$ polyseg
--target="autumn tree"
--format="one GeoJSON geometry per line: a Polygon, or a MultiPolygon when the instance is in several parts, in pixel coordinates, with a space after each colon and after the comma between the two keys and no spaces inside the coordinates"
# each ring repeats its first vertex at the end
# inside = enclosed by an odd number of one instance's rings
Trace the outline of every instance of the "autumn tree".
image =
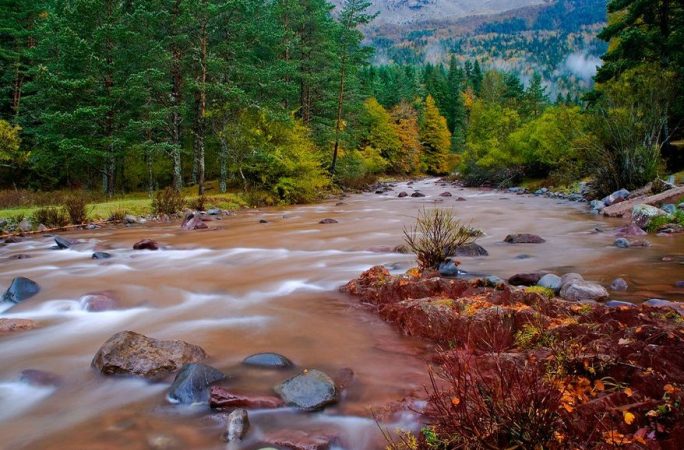
{"type": "Polygon", "coordinates": [[[450,150],[451,140],[451,135],[448,129],[446,120],[440,113],[432,97],[428,96],[425,101],[420,128],[420,138],[422,146],[424,150],[423,158],[428,173],[438,175],[446,174],[449,170],[448,165],[448,158],[450,150]]]}

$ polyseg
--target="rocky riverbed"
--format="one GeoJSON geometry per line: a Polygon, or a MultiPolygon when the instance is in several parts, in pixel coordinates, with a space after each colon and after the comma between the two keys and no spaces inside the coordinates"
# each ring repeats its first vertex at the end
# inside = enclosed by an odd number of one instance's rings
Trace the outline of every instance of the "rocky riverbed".
{"type": "MultiPolygon", "coordinates": [[[[529,197],[511,192],[465,189],[432,179],[386,185],[374,192],[348,196],[317,205],[244,211],[218,220],[211,214],[197,215],[182,223],[137,223],[20,240],[0,246],[0,286],[4,294],[0,319],[0,350],[4,356],[0,374],[0,438],[9,448],[42,449],[90,448],[117,449],[225,448],[227,437],[239,435],[238,447],[382,449],[384,442],[371,412],[382,420],[384,429],[417,429],[424,420],[408,410],[424,407],[424,387],[430,383],[425,364],[434,360],[434,342],[410,328],[421,324],[403,324],[399,311],[391,319],[337,289],[371,267],[383,265],[390,277],[402,275],[414,265],[414,256],[402,253],[402,227],[412,225],[419,208],[449,207],[464,221],[485,232],[474,247],[461,251],[457,285],[484,297],[486,308],[508,308],[499,297],[506,292],[524,292],[513,304],[530,306],[530,296],[553,292],[563,307],[548,316],[550,323],[565,314],[580,321],[572,306],[591,293],[599,311],[625,318],[625,327],[640,340],[633,317],[648,314],[649,326],[660,327],[679,316],[677,303],[684,294],[684,243],[672,236],[649,236],[650,247],[617,248],[614,244],[626,220],[589,216],[586,204],[560,199],[529,197]],[[568,273],[580,274],[567,286],[561,278],[568,273]],[[510,288],[510,284],[539,286],[528,292],[529,287],[510,288]]],[[[431,296],[421,292],[410,295],[412,301],[431,296]]],[[[454,307],[449,302],[435,303],[438,309],[454,307]]],[[[420,313],[426,307],[419,302],[410,306],[420,313]]],[[[447,266],[441,279],[450,284],[447,266]]]]}

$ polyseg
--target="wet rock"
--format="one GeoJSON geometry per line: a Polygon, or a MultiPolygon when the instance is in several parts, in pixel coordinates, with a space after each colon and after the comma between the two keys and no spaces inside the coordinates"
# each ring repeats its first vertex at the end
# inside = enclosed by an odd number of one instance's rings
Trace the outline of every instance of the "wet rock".
{"type": "Polygon", "coordinates": [[[0,318],[0,333],[5,333],[31,330],[38,327],[38,323],[32,320],[26,319],[18,319],[0,318]]]}
{"type": "Polygon", "coordinates": [[[557,293],[559,292],[562,286],[562,278],[554,274],[546,274],[538,281],[537,285],[546,288],[550,289],[557,293]]]}
{"type": "Polygon", "coordinates": [[[512,285],[519,286],[533,286],[537,284],[545,274],[536,272],[534,273],[524,273],[516,274],[509,278],[508,283],[512,285]]]}
{"type": "Polygon", "coordinates": [[[38,232],[43,233],[49,230],[49,228],[43,224],[42,223],[38,225],[37,230],[38,232]]]}
{"type": "Polygon", "coordinates": [[[227,377],[220,371],[210,366],[196,363],[190,363],[182,366],[181,370],[177,373],[167,395],[167,399],[173,403],[190,404],[195,403],[206,402],[209,397],[209,388],[211,384],[225,379],[227,377]]]}
{"type": "Polygon", "coordinates": [[[406,254],[410,253],[410,249],[405,245],[397,245],[397,246],[393,248],[393,252],[396,253],[402,254],[406,254]]]}
{"type": "Polygon", "coordinates": [[[211,208],[207,210],[207,214],[211,216],[217,216],[221,214],[221,210],[218,208],[211,208]]]}
{"type": "Polygon", "coordinates": [[[96,293],[90,293],[83,296],[78,300],[82,309],[89,312],[100,312],[118,309],[118,300],[109,292],[100,292],[96,293]]]}
{"type": "Polygon", "coordinates": [[[270,445],[280,448],[284,448],[292,450],[329,450],[333,444],[337,439],[335,436],[327,434],[312,434],[297,430],[281,430],[265,437],[265,441],[270,445]]]}
{"type": "Polygon", "coordinates": [[[459,262],[451,259],[447,259],[447,260],[441,263],[440,264],[438,269],[440,276],[445,277],[457,277],[459,273],[459,269],[458,268],[459,262]]]}
{"type": "Polygon", "coordinates": [[[521,234],[511,234],[507,236],[504,240],[504,242],[512,244],[537,244],[546,242],[544,239],[537,235],[525,233],[521,234]]]}
{"type": "Polygon", "coordinates": [[[635,241],[630,241],[630,246],[633,247],[650,247],[651,245],[649,241],[645,240],[633,240],[635,241]]]}
{"type": "Polygon", "coordinates": [[[592,200],[590,203],[590,205],[591,209],[598,212],[602,210],[606,207],[606,204],[603,202],[599,200],[592,200]]]}
{"type": "Polygon", "coordinates": [[[629,248],[631,244],[630,243],[627,239],[623,238],[619,238],[614,241],[614,246],[618,247],[619,248],[629,248]]]}
{"type": "Polygon", "coordinates": [[[415,192],[411,194],[411,197],[416,198],[421,198],[427,196],[424,194],[419,192],[415,192]]]}
{"type": "Polygon", "coordinates": [[[611,300],[607,302],[606,301],[605,306],[612,308],[627,307],[631,308],[635,308],[637,306],[633,304],[628,302],[617,300],[611,300]]]}
{"type": "Polygon", "coordinates": [[[62,382],[60,376],[54,373],[35,369],[27,369],[22,371],[19,378],[21,382],[23,382],[33,386],[42,386],[46,387],[53,386],[59,386],[62,382]]]}
{"type": "Polygon", "coordinates": [[[128,214],[124,216],[123,222],[126,224],[136,224],[139,222],[137,218],[135,216],[128,214]]]}
{"type": "Polygon", "coordinates": [[[283,407],[284,403],[280,398],[273,396],[258,396],[234,392],[220,386],[211,386],[209,390],[209,403],[210,407],[219,410],[230,410],[236,408],[261,409],[273,409],[283,407]]]}
{"type": "Polygon", "coordinates": [[[676,213],[677,209],[677,207],[673,204],[666,204],[661,207],[662,210],[671,215],[676,213]]]}
{"type": "Polygon", "coordinates": [[[72,246],[72,242],[60,236],[56,236],[54,239],[58,249],[67,249],[71,247],[72,246]]]}
{"type": "Polygon", "coordinates": [[[677,288],[684,288],[684,281],[679,281],[675,282],[674,286],[677,288]]]}
{"type": "Polygon", "coordinates": [[[273,369],[279,369],[293,367],[294,365],[288,358],[280,354],[271,352],[264,352],[251,355],[245,358],[242,362],[244,365],[273,369]]]}
{"type": "Polygon", "coordinates": [[[527,254],[521,254],[516,256],[515,255],[515,259],[522,260],[531,258],[531,256],[527,254]]]}
{"type": "Polygon", "coordinates": [[[264,224],[269,223],[268,220],[262,219],[260,219],[259,222],[260,224],[264,224]]]}
{"type": "Polygon", "coordinates": [[[584,279],[581,274],[569,272],[571,273],[569,273],[564,274],[561,278],[561,288],[565,285],[571,282],[576,281],[584,281],[584,279]]]}
{"type": "Polygon", "coordinates": [[[14,254],[16,255],[12,255],[7,259],[14,260],[21,260],[28,259],[32,258],[32,256],[28,254],[14,254]]]}
{"type": "Polygon", "coordinates": [[[243,409],[236,409],[229,414],[227,421],[225,440],[229,442],[241,441],[246,435],[250,428],[250,424],[247,411],[243,409]]]}
{"type": "Polygon", "coordinates": [[[338,221],[334,219],[330,218],[326,218],[319,221],[319,224],[334,224],[338,223],[338,221]]]}
{"type": "Polygon", "coordinates": [[[2,302],[7,302],[16,304],[32,297],[40,291],[40,288],[38,284],[32,280],[24,277],[18,277],[13,279],[9,287],[2,296],[2,302]]]}
{"type": "Polygon", "coordinates": [[[626,281],[622,278],[617,278],[611,282],[610,289],[613,291],[625,291],[628,289],[628,285],[626,281]]]}
{"type": "Polygon", "coordinates": [[[111,254],[106,252],[98,251],[99,252],[94,252],[91,257],[91,259],[100,260],[108,259],[112,257],[112,255],[111,254]]]}
{"type": "Polygon", "coordinates": [[[207,356],[206,352],[200,347],[183,341],[169,341],[153,339],[131,331],[122,331],[109,338],[98,351],[92,361],[91,366],[97,369],[104,375],[132,375],[154,380],[161,380],[174,373],[184,364],[204,360],[207,356]]]}
{"type": "Polygon", "coordinates": [[[347,204],[344,202],[338,202],[334,205],[337,206],[343,206],[347,204]]]}
{"type": "Polygon", "coordinates": [[[133,249],[136,250],[158,250],[159,246],[157,242],[153,240],[148,239],[144,239],[134,244],[133,249]]]}
{"type": "Polygon", "coordinates": [[[449,252],[453,254],[451,256],[467,257],[488,256],[488,251],[481,246],[475,243],[471,243],[469,244],[465,244],[457,247],[451,252],[449,252]]]}
{"type": "Polygon", "coordinates": [[[659,216],[666,215],[667,213],[660,209],[650,205],[643,204],[639,204],[632,208],[632,222],[636,224],[639,228],[647,228],[652,219],[659,216]]]}
{"type": "Polygon", "coordinates": [[[400,198],[403,198],[408,197],[408,193],[404,191],[403,191],[398,194],[399,199],[400,198]]]}
{"type": "Polygon", "coordinates": [[[616,229],[616,236],[620,237],[624,237],[643,236],[648,234],[648,233],[633,223],[631,223],[616,229]]]}
{"type": "Polygon", "coordinates": [[[19,237],[15,236],[10,236],[4,239],[4,241],[5,244],[12,244],[21,242],[23,240],[19,237]]]}
{"type": "Polygon", "coordinates": [[[451,193],[447,191],[448,192],[442,192],[440,195],[439,193],[440,197],[452,197],[452,194],[451,193]]]}
{"type": "Polygon", "coordinates": [[[626,200],[630,196],[630,191],[625,189],[621,189],[604,198],[602,201],[606,206],[610,206],[616,203],[626,200]]]}
{"type": "Polygon", "coordinates": [[[198,213],[191,213],[186,216],[183,223],[182,222],[181,228],[187,231],[197,230],[202,229],[207,229],[208,225],[203,221],[201,215],[198,213]]]}
{"type": "Polygon", "coordinates": [[[597,301],[607,299],[609,295],[608,291],[602,286],[596,283],[575,280],[571,282],[564,284],[560,292],[560,296],[564,299],[569,301],[592,300],[597,301]]]}
{"type": "Polygon", "coordinates": [[[466,198],[462,197],[458,197],[457,196],[456,201],[461,202],[466,201],[466,198]]]}
{"type": "Polygon", "coordinates": [[[287,380],[274,388],[276,392],[288,406],[296,407],[306,411],[315,411],[321,409],[327,405],[336,402],[337,391],[333,380],[325,373],[315,369],[310,370],[305,370],[301,373],[287,380]]]}
{"type": "Polygon", "coordinates": [[[344,390],[348,388],[352,383],[354,379],[355,374],[352,368],[343,368],[338,370],[335,374],[334,379],[334,383],[338,390],[344,390]]]}

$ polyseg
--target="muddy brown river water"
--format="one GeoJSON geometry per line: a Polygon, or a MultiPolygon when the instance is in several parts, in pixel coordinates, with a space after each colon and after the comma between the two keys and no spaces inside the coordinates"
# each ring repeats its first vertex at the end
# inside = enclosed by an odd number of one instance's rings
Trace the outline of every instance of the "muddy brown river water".
{"type": "MultiPolygon", "coordinates": [[[[514,273],[548,270],[561,274],[572,270],[607,286],[618,275],[631,285],[627,293],[615,293],[613,298],[637,302],[651,298],[684,299],[684,289],[675,289],[675,281],[684,280],[684,236],[650,237],[650,248],[619,249],[613,246],[614,230],[622,221],[588,215],[583,204],[499,192],[440,186],[435,180],[422,180],[410,186],[399,182],[390,193],[361,194],[316,205],[244,211],[212,223],[208,231],[180,231],[178,224],[134,226],[68,233],[64,236],[80,242],[69,250],[54,251],[48,236],[0,247],[0,289],[4,290],[15,276],[26,276],[40,283],[41,293],[4,313],[2,317],[34,319],[42,325],[36,330],[0,335],[0,449],[226,449],[220,437],[225,425],[206,407],[181,407],[165,402],[167,384],[100,376],[89,365],[99,346],[117,331],[132,330],[155,338],[180,339],[202,346],[210,356],[209,363],[231,376],[227,386],[246,392],[269,395],[273,386],[290,374],[243,368],[239,364],[246,355],[262,351],[276,351],[289,357],[301,368],[317,368],[331,373],[351,367],[356,377],[337,405],[318,413],[301,413],[288,409],[251,411],[252,431],[241,449],[259,448],[267,435],[282,429],[339,435],[338,448],[359,450],[382,448],[384,443],[370,412],[422,392],[427,381],[421,343],[401,336],[351,298],[337,292],[339,286],[373,265],[386,264],[399,274],[411,266],[412,257],[382,250],[402,243],[402,227],[412,223],[420,207],[448,207],[487,235],[477,241],[491,253],[488,257],[462,258],[462,268],[468,272],[508,277],[514,273]],[[82,311],[78,299],[86,292],[111,290],[121,302],[119,310],[97,313],[82,311]],[[34,387],[17,379],[24,369],[39,369],[59,374],[63,383],[58,387],[34,387]],[[533,232],[546,238],[546,244],[511,245],[501,242],[507,233],[533,232]],[[144,238],[156,239],[164,248],[159,251],[132,251],[133,243],[144,238]],[[111,252],[115,258],[101,262],[89,259],[94,249],[111,252]],[[419,189],[427,198],[397,198],[398,192],[419,189]],[[338,224],[317,224],[322,218],[335,218],[338,224]],[[439,197],[442,191],[452,191],[454,197],[439,197]],[[29,259],[12,259],[19,254],[30,255],[29,259]]],[[[388,428],[410,428],[416,419],[406,414],[392,417],[388,428]]]]}

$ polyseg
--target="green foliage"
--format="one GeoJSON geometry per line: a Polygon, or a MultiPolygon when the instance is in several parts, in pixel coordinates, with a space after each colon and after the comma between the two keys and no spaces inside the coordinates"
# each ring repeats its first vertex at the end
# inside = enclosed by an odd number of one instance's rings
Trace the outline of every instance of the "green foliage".
{"type": "Polygon", "coordinates": [[[428,95],[426,99],[420,125],[420,138],[423,149],[423,159],[428,173],[436,175],[443,175],[449,172],[448,159],[451,143],[451,134],[448,129],[446,120],[440,113],[432,96],[428,95]]]}
{"type": "Polygon", "coordinates": [[[69,224],[69,218],[63,207],[57,207],[49,206],[40,208],[33,213],[32,220],[33,223],[42,224],[49,228],[53,228],[62,227],[69,224]]]}
{"type": "Polygon", "coordinates": [[[88,214],[87,209],[87,199],[82,195],[75,194],[65,198],[63,207],[67,214],[71,223],[75,225],[86,223],[88,214]]]}
{"type": "Polygon", "coordinates": [[[152,202],[152,209],[154,214],[159,215],[174,215],[181,211],[185,206],[185,200],[179,191],[171,187],[168,187],[163,190],[156,192],[152,202]]]}
{"type": "Polygon", "coordinates": [[[13,125],[4,120],[0,120],[0,165],[10,165],[19,161],[22,157],[20,150],[21,141],[20,134],[21,129],[19,126],[13,125]]]}
{"type": "Polygon", "coordinates": [[[473,234],[471,227],[463,225],[454,215],[451,209],[421,209],[415,223],[412,228],[404,228],[404,235],[405,241],[410,250],[416,254],[418,264],[421,269],[435,269],[460,246],[474,242],[477,238],[473,234]]]}
{"type": "Polygon", "coordinates": [[[647,229],[650,232],[656,232],[661,228],[669,224],[676,224],[684,226],[684,211],[678,210],[672,215],[665,215],[657,216],[651,219],[648,224],[647,229]]]}

